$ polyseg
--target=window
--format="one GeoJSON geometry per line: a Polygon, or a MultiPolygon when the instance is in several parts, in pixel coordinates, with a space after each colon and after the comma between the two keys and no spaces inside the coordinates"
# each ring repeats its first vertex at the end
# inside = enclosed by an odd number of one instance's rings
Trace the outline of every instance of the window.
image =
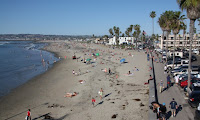
{"type": "Polygon", "coordinates": [[[170,43],[173,44],[173,42],[170,43]]]}
{"type": "Polygon", "coordinates": [[[187,40],[191,39],[189,38],[191,37],[187,37],[187,40]]]}
{"type": "Polygon", "coordinates": [[[189,42],[186,43],[189,44],[189,42]]]}
{"type": "Polygon", "coordinates": [[[166,40],[166,36],[164,36],[164,40],[166,40]]]}
{"type": "Polygon", "coordinates": [[[173,40],[173,37],[171,37],[171,40],[173,40]]]}
{"type": "Polygon", "coordinates": [[[182,44],[182,42],[178,43],[181,44],[182,44]]]}
{"type": "Polygon", "coordinates": [[[166,44],[166,42],[163,42],[163,44],[166,44]]]}

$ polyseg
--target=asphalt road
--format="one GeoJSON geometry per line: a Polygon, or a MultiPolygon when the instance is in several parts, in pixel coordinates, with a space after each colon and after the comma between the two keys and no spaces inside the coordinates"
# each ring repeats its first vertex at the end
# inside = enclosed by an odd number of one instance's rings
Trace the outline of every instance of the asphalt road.
{"type": "MultiPolygon", "coordinates": [[[[160,104],[164,103],[166,104],[168,115],[167,113],[167,118],[171,120],[193,120],[194,118],[195,109],[190,107],[190,106],[187,101],[188,100],[184,93],[182,88],[175,84],[167,90],[166,90],[161,93],[159,92],[160,86],[160,81],[162,80],[164,81],[164,85],[166,88],[167,84],[167,79],[166,81],[167,74],[164,74],[164,64],[160,63],[155,63],[154,61],[154,67],[155,71],[156,81],[158,93],[158,100],[160,104]],[[178,112],[176,117],[171,117],[171,113],[170,111],[169,104],[172,100],[172,98],[175,98],[175,102],[176,100],[179,106],[178,112]]],[[[197,61],[192,62],[192,65],[200,65],[200,56],[197,56],[197,61]]],[[[172,78],[171,80],[173,81],[172,78]]]]}

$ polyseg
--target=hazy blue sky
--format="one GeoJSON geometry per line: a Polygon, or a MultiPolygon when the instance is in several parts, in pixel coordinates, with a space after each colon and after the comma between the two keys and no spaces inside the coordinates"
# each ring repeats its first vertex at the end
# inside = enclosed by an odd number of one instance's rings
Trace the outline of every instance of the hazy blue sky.
{"type": "MultiPolygon", "coordinates": [[[[39,34],[78,35],[91,35],[93,34],[98,35],[102,35],[109,34],[108,29],[114,26],[118,26],[123,33],[127,27],[132,24],[138,24],[141,26],[141,30],[145,30],[147,34],[152,35],[152,20],[149,16],[151,11],[156,11],[157,16],[154,21],[155,25],[155,33],[161,34],[162,32],[157,22],[159,17],[164,11],[169,10],[180,10],[175,0],[0,0],[0,34],[7,34],[12,33],[16,34],[21,33],[39,34]]],[[[199,28],[196,21],[196,26],[199,30],[199,28]]],[[[189,26],[189,20],[187,20],[188,24],[189,26]]]]}

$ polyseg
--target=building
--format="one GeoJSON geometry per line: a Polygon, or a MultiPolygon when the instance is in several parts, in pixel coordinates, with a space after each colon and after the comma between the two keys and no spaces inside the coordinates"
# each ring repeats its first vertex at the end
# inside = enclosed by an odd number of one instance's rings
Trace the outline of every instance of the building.
{"type": "Polygon", "coordinates": [[[119,37],[119,45],[122,44],[134,44],[134,37],[119,37]]]}
{"type": "MultiPolygon", "coordinates": [[[[181,35],[178,34],[178,36],[177,34],[175,39],[174,37],[176,36],[172,35],[169,35],[168,40],[166,38],[168,37],[164,36],[164,40],[162,36],[163,35],[159,36],[159,38],[160,42],[156,45],[161,49],[167,48],[166,47],[168,42],[168,48],[170,48],[174,46],[174,38],[175,40],[175,47],[180,47],[189,48],[190,44],[189,41],[190,37],[189,34],[181,35]]],[[[194,34],[193,39],[192,47],[195,48],[196,48],[200,47],[200,34],[194,34]]]]}
{"type": "Polygon", "coordinates": [[[109,38],[109,41],[108,45],[116,45],[117,44],[116,41],[116,37],[114,36],[113,38],[109,38]]]}

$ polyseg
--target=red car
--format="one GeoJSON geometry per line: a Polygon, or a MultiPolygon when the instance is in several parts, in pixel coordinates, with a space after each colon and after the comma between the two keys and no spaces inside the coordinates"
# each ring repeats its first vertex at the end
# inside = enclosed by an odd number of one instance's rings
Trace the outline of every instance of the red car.
{"type": "MultiPolygon", "coordinates": [[[[188,85],[188,79],[184,79],[179,82],[179,83],[182,88],[183,88],[188,85]]],[[[192,78],[191,80],[191,84],[192,84],[199,81],[200,79],[198,78],[192,78]]]]}

